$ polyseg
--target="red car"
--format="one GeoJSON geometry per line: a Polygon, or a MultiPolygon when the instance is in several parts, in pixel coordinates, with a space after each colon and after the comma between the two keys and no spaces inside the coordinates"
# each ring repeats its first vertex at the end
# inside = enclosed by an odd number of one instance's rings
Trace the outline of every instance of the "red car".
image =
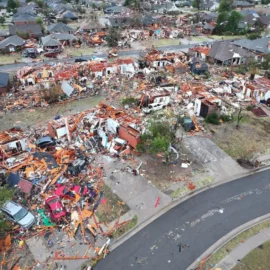
{"type": "Polygon", "coordinates": [[[50,213],[51,217],[53,221],[58,222],[60,221],[62,217],[66,216],[66,212],[67,213],[61,202],[59,197],[57,196],[50,196],[45,202],[45,204],[50,213]]]}
{"type": "Polygon", "coordinates": [[[89,192],[88,188],[87,187],[83,187],[76,185],[74,185],[70,187],[64,186],[60,186],[56,189],[55,194],[56,195],[64,198],[71,199],[75,199],[75,193],[81,196],[84,196],[88,194],[89,192]]]}

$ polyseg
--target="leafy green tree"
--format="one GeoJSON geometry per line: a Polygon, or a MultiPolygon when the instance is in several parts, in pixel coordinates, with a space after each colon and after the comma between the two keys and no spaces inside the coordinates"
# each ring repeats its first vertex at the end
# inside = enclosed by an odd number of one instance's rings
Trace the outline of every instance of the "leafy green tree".
{"type": "Polygon", "coordinates": [[[226,31],[233,32],[231,33],[236,34],[238,30],[238,26],[243,16],[238,12],[236,11],[232,11],[228,19],[228,23],[226,27],[226,31]]]}
{"type": "Polygon", "coordinates": [[[199,11],[201,7],[201,0],[193,0],[192,4],[193,8],[197,8],[199,11]]]}
{"type": "Polygon", "coordinates": [[[107,42],[109,47],[114,47],[118,46],[118,42],[120,39],[121,38],[120,33],[117,29],[113,28],[111,28],[110,27],[109,32],[107,36],[106,39],[107,42]]]}
{"type": "Polygon", "coordinates": [[[19,2],[14,0],[8,0],[7,3],[7,9],[8,11],[12,11],[16,10],[19,6],[19,2]]]}
{"type": "Polygon", "coordinates": [[[43,21],[41,17],[38,17],[35,21],[36,23],[42,25],[43,23],[43,21]]]}
{"type": "Polygon", "coordinates": [[[220,12],[218,16],[216,25],[214,30],[215,34],[221,34],[225,32],[229,17],[229,13],[227,12],[220,12]]]}
{"type": "Polygon", "coordinates": [[[0,16],[0,24],[2,24],[3,25],[5,21],[5,18],[2,16],[0,16]]]}
{"type": "Polygon", "coordinates": [[[171,130],[170,125],[168,121],[159,122],[155,121],[150,121],[150,125],[148,128],[148,132],[142,135],[141,138],[141,143],[137,146],[137,150],[141,152],[147,152],[155,154],[155,153],[164,152],[168,155],[168,148],[173,139],[173,133],[171,130]]]}
{"type": "Polygon", "coordinates": [[[233,8],[233,0],[221,0],[219,5],[218,12],[220,13],[224,12],[228,12],[232,10],[233,8]]]}
{"type": "Polygon", "coordinates": [[[96,10],[97,8],[97,7],[96,3],[93,2],[91,6],[92,6],[93,10],[96,10]]]}
{"type": "Polygon", "coordinates": [[[260,67],[264,70],[270,70],[270,54],[266,54],[268,55],[263,56],[263,61],[261,63],[260,67]]]}
{"type": "MultiPolygon", "coordinates": [[[[0,207],[2,207],[5,202],[12,199],[13,196],[15,191],[13,189],[9,189],[7,186],[2,186],[4,187],[0,187],[0,207]]],[[[3,232],[9,229],[9,227],[5,220],[4,221],[1,213],[0,214],[0,232],[3,232]]]]}
{"type": "Polygon", "coordinates": [[[258,33],[252,33],[247,35],[247,39],[252,40],[254,40],[261,37],[260,33],[256,32],[258,33]]]}
{"type": "Polygon", "coordinates": [[[39,8],[43,8],[45,5],[44,1],[40,0],[36,0],[35,2],[38,6],[39,8]]]}
{"type": "Polygon", "coordinates": [[[140,0],[125,0],[124,5],[125,6],[133,7],[139,9],[140,11],[141,7],[140,0]]]}

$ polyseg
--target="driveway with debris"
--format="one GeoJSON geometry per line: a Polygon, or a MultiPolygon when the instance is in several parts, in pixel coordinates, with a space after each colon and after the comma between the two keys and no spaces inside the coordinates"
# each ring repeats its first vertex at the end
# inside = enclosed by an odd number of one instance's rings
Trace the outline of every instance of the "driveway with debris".
{"type": "MultiPolygon", "coordinates": [[[[129,172],[123,172],[122,170],[127,167],[130,167],[130,164],[124,163],[111,158],[107,156],[103,156],[98,158],[98,162],[100,162],[104,167],[106,175],[105,182],[111,189],[114,192],[129,206],[129,208],[135,212],[138,218],[139,223],[144,221],[148,219],[162,208],[170,204],[172,201],[171,197],[163,193],[154,186],[151,182],[147,182],[141,175],[134,175],[129,172]]],[[[136,169],[139,163],[135,161],[133,167],[136,169]]]]}

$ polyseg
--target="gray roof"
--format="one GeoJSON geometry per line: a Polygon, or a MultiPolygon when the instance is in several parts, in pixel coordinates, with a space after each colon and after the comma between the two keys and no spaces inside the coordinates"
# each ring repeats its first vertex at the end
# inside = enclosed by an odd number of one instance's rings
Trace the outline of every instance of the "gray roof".
{"type": "Polygon", "coordinates": [[[255,4],[245,1],[235,1],[234,4],[234,6],[239,7],[239,6],[242,7],[246,7],[255,6],[255,4]]]}
{"type": "Polygon", "coordinates": [[[38,35],[42,35],[42,29],[40,24],[27,24],[25,25],[9,25],[9,33],[12,35],[14,35],[18,33],[26,33],[38,35]]]}
{"type": "Polygon", "coordinates": [[[269,25],[270,23],[270,17],[268,16],[261,16],[259,19],[259,21],[265,25],[269,25]]]}
{"type": "Polygon", "coordinates": [[[233,44],[240,47],[248,49],[248,50],[257,51],[261,53],[268,53],[270,52],[268,48],[268,43],[270,40],[270,38],[268,37],[265,37],[254,40],[244,39],[234,41],[233,44]]]}
{"type": "Polygon", "coordinates": [[[16,35],[12,35],[14,36],[11,36],[5,39],[0,42],[0,49],[2,49],[10,45],[17,46],[22,46],[25,42],[25,40],[24,40],[20,37],[16,35]]]}
{"type": "Polygon", "coordinates": [[[61,33],[66,32],[70,32],[74,31],[74,29],[67,25],[61,22],[53,24],[52,24],[47,27],[47,30],[51,33],[57,33],[55,32],[61,33]]]}
{"type": "Polygon", "coordinates": [[[41,38],[41,43],[42,41],[43,46],[60,46],[61,44],[59,41],[54,39],[50,36],[46,36],[41,38]]]}
{"type": "Polygon", "coordinates": [[[211,25],[206,22],[205,21],[203,28],[207,30],[213,30],[215,27],[211,25]]]}
{"type": "Polygon", "coordinates": [[[234,54],[238,54],[242,57],[252,57],[255,55],[254,54],[243,48],[239,47],[235,45],[230,41],[217,41],[219,42],[214,42],[209,52],[209,56],[212,57],[217,60],[223,61],[227,60],[232,59],[234,54]]]}
{"type": "Polygon", "coordinates": [[[12,21],[15,22],[30,21],[35,21],[37,17],[36,14],[35,14],[31,12],[27,12],[21,13],[19,12],[15,14],[14,13],[12,21]]]}
{"type": "Polygon", "coordinates": [[[0,87],[6,87],[8,85],[9,77],[9,73],[0,72],[0,87]]]}
{"type": "Polygon", "coordinates": [[[9,35],[7,31],[5,30],[0,30],[0,37],[7,37],[9,35]]]}
{"type": "Polygon", "coordinates": [[[76,40],[78,39],[75,35],[66,33],[54,33],[49,36],[52,38],[58,40],[68,40],[73,41],[71,40],[76,40]]]}

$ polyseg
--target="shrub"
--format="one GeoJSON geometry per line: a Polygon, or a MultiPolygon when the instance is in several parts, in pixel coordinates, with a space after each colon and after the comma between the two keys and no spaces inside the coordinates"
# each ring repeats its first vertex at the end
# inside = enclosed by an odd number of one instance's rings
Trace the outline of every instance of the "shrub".
{"type": "Polygon", "coordinates": [[[252,40],[254,40],[261,37],[260,33],[252,33],[247,35],[247,39],[252,40]]]}
{"type": "Polygon", "coordinates": [[[251,105],[247,106],[246,109],[248,111],[250,111],[255,107],[251,105]]]}
{"type": "Polygon", "coordinates": [[[222,114],[220,118],[223,122],[227,122],[231,121],[231,116],[223,114],[223,116],[222,114]]]}
{"type": "Polygon", "coordinates": [[[206,122],[212,124],[218,125],[220,124],[219,119],[219,117],[217,113],[215,112],[209,114],[208,115],[205,119],[206,122]]]}
{"type": "Polygon", "coordinates": [[[123,99],[122,98],[121,103],[124,105],[130,105],[136,103],[137,100],[135,98],[131,97],[128,97],[123,99]]]}

